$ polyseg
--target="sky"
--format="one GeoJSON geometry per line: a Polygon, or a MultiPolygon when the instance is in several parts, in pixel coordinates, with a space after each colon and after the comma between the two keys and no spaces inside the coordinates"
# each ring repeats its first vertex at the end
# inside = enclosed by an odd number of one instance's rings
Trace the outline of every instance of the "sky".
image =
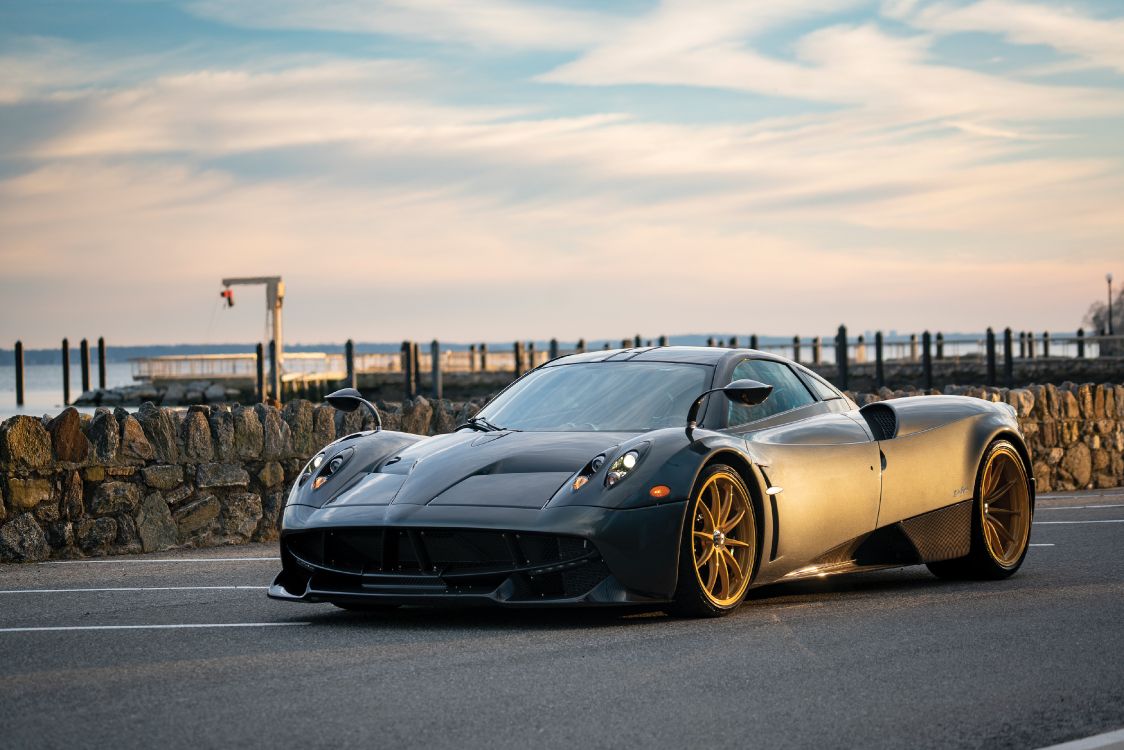
{"type": "Polygon", "coordinates": [[[1003,0],[518,2],[514,0],[79,0],[0,0],[0,345],[54,346],[59,339],[104,336],[114,344],[255,341],[264,334],[264,291],[238,287],[233,309],[219,309],[220,278],[280,274],[286,279],[285,332],[289,342],[610,338],[704,332],[817,335],[845,323],[852,329],[979,331],[985,327],[1073,331],[1092,302],[1105,296],[1105,272],[1124,273],[1124,3],[1003,0]]]}

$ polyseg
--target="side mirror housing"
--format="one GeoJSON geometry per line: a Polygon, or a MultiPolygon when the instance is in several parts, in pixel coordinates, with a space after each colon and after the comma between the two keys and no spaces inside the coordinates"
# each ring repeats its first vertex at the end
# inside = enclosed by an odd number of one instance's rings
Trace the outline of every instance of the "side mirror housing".
{"type": "Polygon", "coordinates": [[[757,405],[764,402],[770,395],[774,387],[751,379],[743,379],[732,382],[720,390],[733,402],[748,406],[757,405]]]}
{"type": "Polygon", "coordinates": [[[326,397],[326,401],[335,409],[346,412],[351,412],[364,405],[373,415],[377,425],[376,430],[382,430],[381,417],[376,407],[370,402],[362,397],[361,393],[355,388],[344,388],[331,393],[326,397]]]}
{"type": "Polygon", "coordinates": [[[712,393],[721,392],[730,400],[743,405],[752,406],[764,402],[772,392],[773,386],[749,379],[743,379],[732,382],[721,388],[709,390],[703,393],[692,403],[687,416],[687,426],[688,438],[697,426],[698,413],[705,397],[712,393]]]}

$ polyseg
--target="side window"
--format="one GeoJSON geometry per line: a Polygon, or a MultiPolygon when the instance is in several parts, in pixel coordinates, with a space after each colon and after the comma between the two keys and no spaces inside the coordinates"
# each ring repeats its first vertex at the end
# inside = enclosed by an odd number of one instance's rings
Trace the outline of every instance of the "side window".
{"type": "Polygon", "coordinates": [[[789,367],[781,363],[767,360],[744,360],[735,367],[731,380],[750,379],[774,386],[774,390],[765,402],[752,406],[730,403],[728,421],[730,427],[758,420],[807,405],[815,403],[815,399],[801,380],[789,367]]]}
{"type": "Polygon", "coordinates": [[[835,399],[840,399],[844,398],[841,393],[815,373],[805,371],[801,373],[806,381],[818,395],[820,399],[825,401],[835,399]]]}

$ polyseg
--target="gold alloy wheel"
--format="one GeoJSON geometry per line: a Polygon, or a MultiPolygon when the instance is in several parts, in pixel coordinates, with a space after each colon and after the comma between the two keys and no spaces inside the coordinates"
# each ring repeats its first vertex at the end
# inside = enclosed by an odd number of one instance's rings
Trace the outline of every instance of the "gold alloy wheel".
{"type": "Polygon", "coordinates": [[[1000,566],[1009,567],[1020,560],[1028,540],[1031,522],[1030,498],[1025,470],[1021,458],[1010,446],[1000,445],[989,457],[982,476],[980,510],[983,535],[988,552],[1000,566]]]}
{"type": "Polygon", "coordinates": [[[709,477],[696,496],[693,509],[692,546],[696,577],[707,598],[716,606],[727,607],[737,603],[747,587],[752,573],[755,554],[755,536],[754,517],[748,496],[736,476],[720,470],[709,477]]]}

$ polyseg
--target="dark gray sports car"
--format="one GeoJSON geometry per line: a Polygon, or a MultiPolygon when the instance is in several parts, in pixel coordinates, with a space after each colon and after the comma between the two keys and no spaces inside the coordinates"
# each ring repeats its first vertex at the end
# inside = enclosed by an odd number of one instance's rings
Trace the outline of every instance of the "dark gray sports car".
{"type": "MultiPolygon", "coordinates": [[[[1030,458],[1011,406],[962,397],[921,396],[871,404],[861,408],[827,382],[799,364],[752,349],[658,347],[584,353],[556,359],[520,377],[454,433],[429,437],[377,429],[338,439],[310,460],[288,497],[281,536],[282,570],[268,592],[272,598],[371,609],[407,603],[453,602],[516,605],[648,605],[693,615],[717,616],[735,610],[751,586],[845,572],[924,563],[941,577],[994,579],[1009,576],[1021,565],[1028,547],[1035,497],[1030,458]]],[[[377,410],[351,389],[329,397],[338,408],[377,410]]]]}

